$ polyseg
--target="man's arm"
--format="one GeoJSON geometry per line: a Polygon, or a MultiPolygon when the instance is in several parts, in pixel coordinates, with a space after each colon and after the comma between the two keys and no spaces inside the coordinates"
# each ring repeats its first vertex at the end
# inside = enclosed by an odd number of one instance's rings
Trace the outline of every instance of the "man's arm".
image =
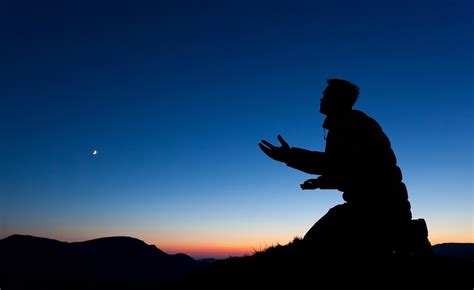
{"type": "Polygon", "coordinates": [[[269,157],[277,161],[284,162],[288,166],[301,171],[311,174],[322,175],[325,170],[327,162],[325,153],[317,151],[312,151],[295,147],[290,147],[286,141],[278,134],[278,139],[282,146],[276,146],[265,140],[262,140],[259,144],[260,149],[269,157]]]}
{"type": "Polygon", "coordinates": [[[287,158],[285,161],[286,165],[293,168],[304,172],[309,174],[322,175],[324,174],[327,162],[325,153],[318,151],[312,151],[300,148],[295,147],[291,147],[287,158]]]}

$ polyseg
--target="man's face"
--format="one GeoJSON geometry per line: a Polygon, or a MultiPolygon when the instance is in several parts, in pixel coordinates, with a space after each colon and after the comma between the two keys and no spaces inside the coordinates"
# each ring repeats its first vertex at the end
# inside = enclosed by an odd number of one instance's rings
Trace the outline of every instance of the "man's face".
{"type": "Polygon", "coordinates": [[[332,111],[334,110],[334,96],[336,92],[333,87],[327,86],[323,92],[323,96],[320,100],[320,113],[327,115],[332,111]]]}

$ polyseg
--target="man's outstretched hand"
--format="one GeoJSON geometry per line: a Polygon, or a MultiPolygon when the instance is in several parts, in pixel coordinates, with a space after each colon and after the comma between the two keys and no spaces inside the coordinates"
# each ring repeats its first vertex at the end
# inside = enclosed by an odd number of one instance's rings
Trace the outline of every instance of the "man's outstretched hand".
{"type": "Polygon", "coordinates": [[[265,140],[263,140],[258,144],[261,150],[268,156],[273,159],[281,162],[285,162],[288,160],[290,152],[290,147],[286,141],[280,136],[282,135],[278,135],[278,140],[281,144],[281,146],[279,147],[273,145],[265,140]]]}

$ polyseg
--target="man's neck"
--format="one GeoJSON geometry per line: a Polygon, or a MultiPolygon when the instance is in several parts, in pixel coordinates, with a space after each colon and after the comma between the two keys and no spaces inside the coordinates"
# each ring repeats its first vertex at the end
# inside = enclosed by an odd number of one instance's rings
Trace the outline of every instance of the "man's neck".
{"type": "Polygon", "coordinates": [[[337,119],[342,118],[346,116],[352,112],[352,108],[351,110],[340,110],[329,112],[325,114],[327,118],[333,119],[337,119]]]}

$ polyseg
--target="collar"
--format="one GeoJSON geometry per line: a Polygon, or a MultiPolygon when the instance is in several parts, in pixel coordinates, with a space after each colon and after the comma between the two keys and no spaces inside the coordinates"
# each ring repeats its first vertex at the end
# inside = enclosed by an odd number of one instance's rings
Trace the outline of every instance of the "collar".
{"type": "Polygon", "coordinates": [[[366,116],[364,113],[358,110],[351,110],[349,112],[331,116],[327,116],[323,123],[322,127],[329,130],[335,130],[354,129],[360,126],[366,116]]]}

